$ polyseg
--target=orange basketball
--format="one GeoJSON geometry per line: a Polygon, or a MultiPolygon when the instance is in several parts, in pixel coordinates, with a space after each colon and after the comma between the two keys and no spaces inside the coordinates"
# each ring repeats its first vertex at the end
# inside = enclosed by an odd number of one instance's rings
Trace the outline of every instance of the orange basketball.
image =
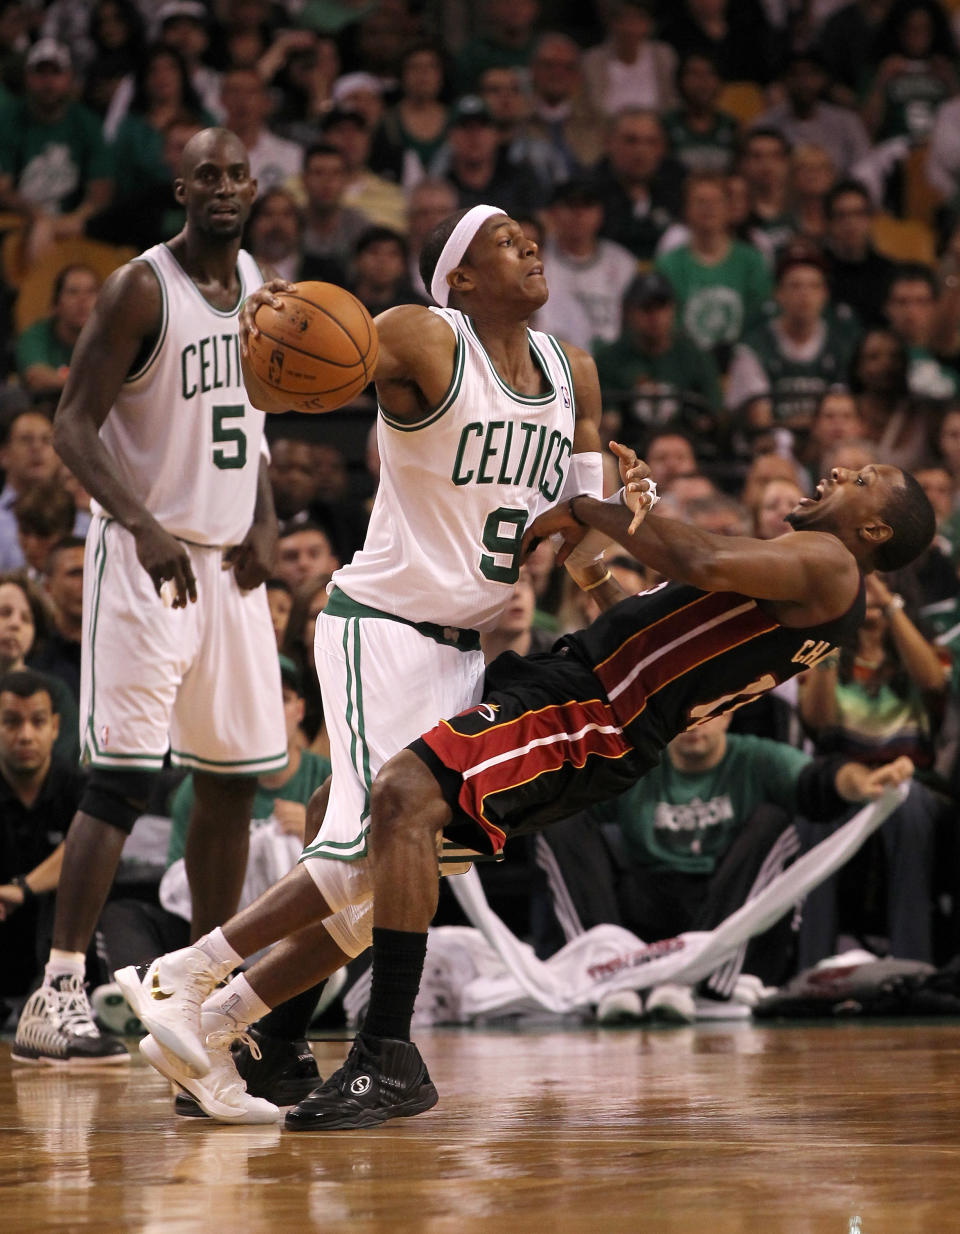
{"type": "Polygon", "coordinates": [[[325,412],[339,408],[357,396],[373,378],[379,347],[375,324],[363,304],[344,288],[326,282],[301,282],[292,291],[277,293],[282,305],[278,310],[262,304],[254,318],[260,333],[249,341],[249,362],[258,380],[289,409],[309,413],[325,412]]]}

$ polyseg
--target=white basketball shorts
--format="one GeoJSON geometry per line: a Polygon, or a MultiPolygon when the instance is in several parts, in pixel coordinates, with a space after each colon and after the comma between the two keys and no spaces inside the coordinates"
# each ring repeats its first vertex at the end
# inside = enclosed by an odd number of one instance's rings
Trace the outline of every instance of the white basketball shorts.
{"type": "MultiPolygon", "coordinates": [[[[373,894],[366,862],[370,787],[385,761],[443,718],[462,711],[480,701],[484,668],[482,653],[439,643],[403,622],[363,616],[346,618],[320,613],[316,626],[315,659],[320,682],[332,764],[332,785],[325,818],[317,836],[301,858],[332,911],[363,904],[373,894]]],[[[351,955],[369,944],[369,921],[363,925],[367,942],[359,946],[357,913],[348,913],[353,928],[346,937],[337,927],[338,917],[327,918],[325,924],[336,942],[351,955]]]]}
{"type": "Polygon", "coordinates": [[[264,587],[246,593],[237,586],[233,570],[222,570],[222,549],[186,544],[197,583],[197,601],[180,610],[165,606],[136,555],[134,538],[118,522],[97,515],[88,531],[84,565],[83,634],[81,661],[80,738],[84,759],[95,766],[122,769],[158,769],[169,746],[173,763],[222,775],[256,775],[284,768],[287,761],[281,685],[275,639],[264,587]]]}

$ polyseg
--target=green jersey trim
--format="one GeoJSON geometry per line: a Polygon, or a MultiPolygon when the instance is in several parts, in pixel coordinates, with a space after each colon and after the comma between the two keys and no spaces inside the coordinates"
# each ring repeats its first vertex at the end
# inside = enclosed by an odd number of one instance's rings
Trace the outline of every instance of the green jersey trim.
{"type": "Polygon", "coordinates": [[[556,398],[557,392],[555,388],[544,356],[529,330],[527,332],[530,347],[543,374],[549,383],[550,389],[542,395],[530,396],[524,395],[505,382],[498,372],[477,333],[471,319],[464,314],[463,318],[472,336],[478,345],[495,380],[505,394],[513,400],[525,406],[537,406],[546,405],[556,398]]]}
{"type": "Polygon", "coordinates": [[[138,369],[124,378],[124,384],[128,384],[141,379],[149,371],[156,361],[162,349],[165,340],[169,322],[169,305],[166,284],[158,264],[152,259],[148,257],[134,259],[142,261],[152,269],[158,281],[161,290],[162,306],[161,326],[155,343],[146,359],[138,369]]]}
{"type": "Polygon", "coordinates": [[[85,733],[83,745],[84,761],[94,762],[94,755],[102,755],[96,740],[93,721],[95,705],[96,689],[95,657],[94,652],[99,614],[99,602],[106,557],[106,532],[110,520],[105,520],[100,529],[94,557],[95,577],[92,600],[92,615],[89,628],[89,643],[88,650],[90,669],[90,692],[88,710],[84,725],[85,733]]]}
{"type": "Polygon", "coordinates": [[[355,601],[337,586],[333,587],[324,612],[331,616],[341,617],[348,620],[358,618],[388,620],[412,627],[421,634],[441,644],[453,646],[462,651],[475,651],[480,649],[480,636],[476,630],[429,623],[418,623],[355,601]]]}
{"type": "Polygon", "coordinates": [[[567,378],[571,404],[572,433],[576,423],[576,398],[574,380],[569,359],[559,341],[552,335],[547,335],[551,346],[556,353],[567,378]]]}
{"type": "Polygon", "coordinates": [[[225,774],[248,776],[256,776],[260,774],[282,770],[288,765],[288,754],[286,748],[279,754],[262,757],[234,760],[215,760],[171,748],[171,761],[176,765],[189,767],[201,771],[221,771],[225,774]]]}
{"type": "Polygon", "coordinates": [[[94,722],[96,690],[95,657],[94,651],[99,615],[99,603],[107,553],[106,538],[107,529],[113,520],[105,519],[100,529],[94,557],[95,579],[92,604],[93,614],[90,624],[89,641],[90,691],[88,710],[85,719],[82,761],[93,766],[109,767],[116,766],[152,769],[161,767],[164,759],[164,752],[155,755],[143,752],[127,753],[102,750],[97,741],[94,722]]]}
{"type": "Polygon", "coordinates": [[[208,310],[217,316],[227,319],[236,316],[246,297],[246,288],[245,281],[239,260],[235,264],[235,271],[238,281],[238,297],[234,305],[228,309],[220,309],[209,302],[183,267],[167,243],[165,248],[194,293],[208,310]]]}
{"type": "Polygon", "coordinates": [[[368,744],[366,739],[362,689],[360,619],[354,618],[345,623],[342,640],[346,673],[347,704],[345,718],[351,733],[350,754],[354,768],[364,787],[364,801],[357,835],[348,841],[332,841],[317,839],[303,851],[300,861],[315,857],[344,861],[353,861],[366,856],[368,835],[370,826],[370,795],[372,784],[368,744]]]}
{"type": "Polygon", "coordinates": [[[426,412],[422,419],[415,421],[406,421],[395,418],[378,403],[378,412],[388,426],[400,432],[415,432],[430,426],[435,423],[448,411],[455,401],[459,393],[465,369],[466,347],[460,331],[455,330],[456,345],[452,377],[449,386],[440,403],[434,410],[426,412]]]}

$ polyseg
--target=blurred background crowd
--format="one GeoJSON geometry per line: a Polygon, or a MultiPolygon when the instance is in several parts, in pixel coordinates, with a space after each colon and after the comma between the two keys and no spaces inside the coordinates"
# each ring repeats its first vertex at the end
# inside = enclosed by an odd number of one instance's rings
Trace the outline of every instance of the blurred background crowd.
{"type": "MultiPolygon", "coordinates": [[[[733,845],[760,808],[778,808],[805,847],[843,816],[809,823],[789,786],[812,755],[854,758],[874,767],[905,753],[919,770],[906,807],[753,967],[771,985],[852,940],[876,953],[941,964],[960,950],[960,853],[956,839],[960,516],[960,6],[953,0],[294,0],[0,0],[0,671],[34,668],[53,679],[49,764],[74,778],[83,552],[89,499],[55,457],[50,423],[78,336],[108,271],[183,225],[171,185],[184,144],[199,128],[222,123],[243,140],[260,187],[244,241],[257,259],[291,280],[320,279],[346,284],[374,314],[401,302],[430,303],[416,264],[426,234],[452,210],[486,201],[513,215],[542,248],[551,298],[532,325],[594,352],[603,392],[604,434],[634,446],[650,463],[670,514],[722,534],[782,535],[784,514],[833,467],[890,461],[915,472],[938,511],[939,538],[909,575],[872,579],[860,641],[788,691],[742,711],[702,748],[682,742],[665,757],[659,804],[624,800],[615,811],[578,821],[606,846],[612,894],[576,922],[562,910],[544,846],[522,846],[484,880],[497,910],[545,955],[598,917],[666,936],[693,924],[733,845]],[[769,741],[784,749],[783,782],[739,802],[712,774],[734,756],[770,762],[769,741]],[[681,890],[639,914],[641,872],[681,890]]],[[[290,747],[326,757],[323,716],[312,667],[312,630],[331,572],[360,546],[378,480],[374,392],[333,415],[270,417],[271,473],[283,537],[270,599],[296,713],[290,747]]],[[[56,853],[60,831],[21,791],[23,757],[0,730],[0,933],[42,924],[43,912],[13,882],[56,853]]],[[[486,652],[538,650],[594,614],[541,545],[486,652]]],[[[143,860],[121,889],[149,901],[156,889],[143,860]]],[[[613,557],[631,591],[658,581],[621,554],[613,557]]],[[[0,975],[0,998],[26,992],[20,973],[0,975]]],[[[160,819],[172,808],[162,793],[153,806],[160,819]]],[[[755,782],[751,759],[736,774],[755,782]]],[[[773,844],[768,827],[752,850],[773,844]]]]}

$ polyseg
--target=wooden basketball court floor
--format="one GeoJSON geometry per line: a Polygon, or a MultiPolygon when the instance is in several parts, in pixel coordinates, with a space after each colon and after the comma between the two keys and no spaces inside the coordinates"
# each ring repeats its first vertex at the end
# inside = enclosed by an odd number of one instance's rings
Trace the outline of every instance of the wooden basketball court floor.
{"type": "MultiPolygon", "coordinates": [[[[960,1230],[960,1023],[823,1023],[761,1027],[746,1023],[662,1029],[511,1031],[435,1030],[417,1035],[442,1099],[429,1114],[362,1132],[293,1135],[275,1127],[227,1127],[173,1117],[167,1084],[140,1063],[79,1074],[11,1066],[8,1040],[0,1048],[0,1231],[137,1231],[146,1234],[296,1234],[300,1231],[359,1234],[463,1234],[532,1231],[541,1234],[951,1234],[960,1230]]],[[[322,1041],[313,1046],[324,1075],[340,1064],[344,1042],[322,1041]]]]}

